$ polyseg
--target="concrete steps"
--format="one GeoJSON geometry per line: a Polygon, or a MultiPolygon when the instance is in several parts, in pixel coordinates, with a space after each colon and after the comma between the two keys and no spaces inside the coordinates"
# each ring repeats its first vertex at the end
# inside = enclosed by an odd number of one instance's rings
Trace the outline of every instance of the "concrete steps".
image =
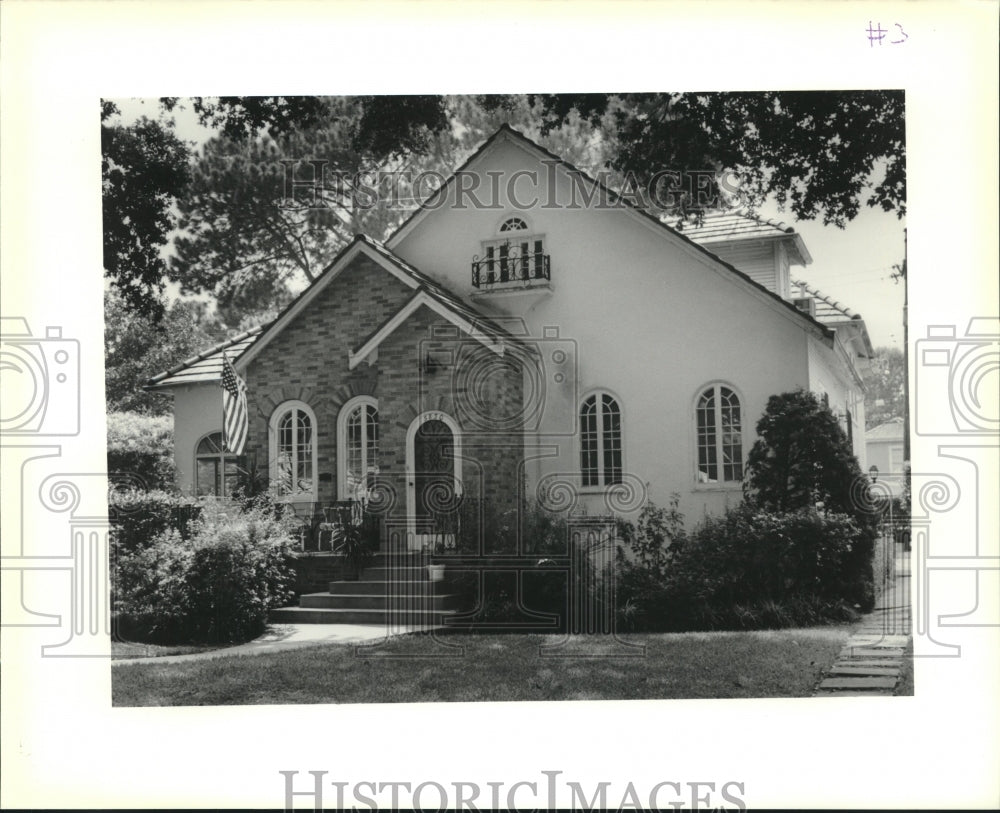
{"type": "Polygon", "coordinates": [[[430,610],[445,610],[454,604],[455,596],[444,594],[404,594],[396,593],[391,595],[384,591],[380,593],[348,593],[344,594],[318,593],[300,596],[299,607],[311,609],[371,609],[376,610],[413,607],[430,610]]]}
{"type": "Polygon", "coordinates": [[[404,611],[393,612],[383,609],[358,609],[326,608],[318,609],[298,607],[289,607],[270,611],[269,619],[273,623],[374,625],[389,628],[404,626],[432,628],[444,626],[444,618],[455,611],[408,609],[404,611]]]}
{"type": "Polygon", "coordinates": [[[457,597],[446,592],[446,582],[431,582],[425,564],[427,560],[418,555],[381,553],[363,570],[358,580],[336,580],[328,582],[328,592],[309,592],[300,594],[298,606],[272,610],[268,617],[272,623],[329,624],[351,624],[429,628],[443,626],[447,617],[454,615],[457,597]]]}

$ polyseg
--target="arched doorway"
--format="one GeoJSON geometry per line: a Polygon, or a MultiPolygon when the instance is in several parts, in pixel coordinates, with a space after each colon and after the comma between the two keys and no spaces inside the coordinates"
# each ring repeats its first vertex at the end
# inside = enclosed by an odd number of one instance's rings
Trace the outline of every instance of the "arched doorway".
{"type": "Polygon", "coordinates": [[[418,416],[410,426],[407,438],[407,498],[409,548],[420,549],[425,545],[434,545],[438,542],[453,542],[445,537],[448,517],[454,513],[461,494],[461,437],[457,426],[449,416],[440,412],[429,412],[418,416]]]}

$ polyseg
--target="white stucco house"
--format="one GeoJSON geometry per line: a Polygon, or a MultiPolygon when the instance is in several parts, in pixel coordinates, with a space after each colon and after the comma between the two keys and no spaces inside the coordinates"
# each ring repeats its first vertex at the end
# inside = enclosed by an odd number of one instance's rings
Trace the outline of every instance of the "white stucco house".
{"type": "Polygon", "coordinates": [[[581,514],[635,511],[645,498],[665,505],[674,492],[690,522],[740,499],[744,463],[769,396],[803,387],[821,393],[839,416],[865,469],[863,377],[872,349],[863,320],[800,280],[812,257],[793,228],[732,213],[710,214],[697,226],[665,223],[622,200],[583,172],[505,125],[488,139],[452,177],[383,243],[358,236],[274,322],[220,345],[151,380],[147,386],[173,393],[176,459],[180,489],[201,495],[231,489],[239,466],[254,468],[278,483],[283,498],[305,514],[351,496],[359,483],[380,482],[391,492],[395,511],[417,535],[442,482],[454,492],[509,502],[520,492],[581,514]],[[222,453],[220,375],[223,350],[248,383],[251,423],[245,460],[237,461],[222,453]]]}

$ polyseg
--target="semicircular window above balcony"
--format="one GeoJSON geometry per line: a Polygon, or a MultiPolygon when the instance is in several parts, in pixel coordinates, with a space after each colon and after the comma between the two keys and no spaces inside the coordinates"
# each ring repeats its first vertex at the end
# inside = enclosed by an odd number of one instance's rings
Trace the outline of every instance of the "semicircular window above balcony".
{"type": "Polygon", "coordinates": [[[525,221],[519,217],[511,217],[502,223],[499,230],[502,233],[516,231],[526,231],[528,227],[525,221]]]}
{"type": "Polygon", "coordinates": [[[545,251],[543,234],[529,234],[526,221],[519,217],[511,217],[504,221],[499,228],[501,236],[482,242],[482,253],[472,258],[472,282],[477,291],[507,290],[511,288],[546,287],[550,280],[549,256],[545,251]]]}

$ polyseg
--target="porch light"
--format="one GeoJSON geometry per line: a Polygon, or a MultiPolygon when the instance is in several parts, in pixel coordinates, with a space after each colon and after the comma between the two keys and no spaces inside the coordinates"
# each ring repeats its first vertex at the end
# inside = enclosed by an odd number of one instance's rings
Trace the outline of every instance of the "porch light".
{"type": "Polygon", "coordinates": [[[876,483],[879,472],[879,470],[876,465],[872,465],[868,471],[872,484],[876,483]]]}

